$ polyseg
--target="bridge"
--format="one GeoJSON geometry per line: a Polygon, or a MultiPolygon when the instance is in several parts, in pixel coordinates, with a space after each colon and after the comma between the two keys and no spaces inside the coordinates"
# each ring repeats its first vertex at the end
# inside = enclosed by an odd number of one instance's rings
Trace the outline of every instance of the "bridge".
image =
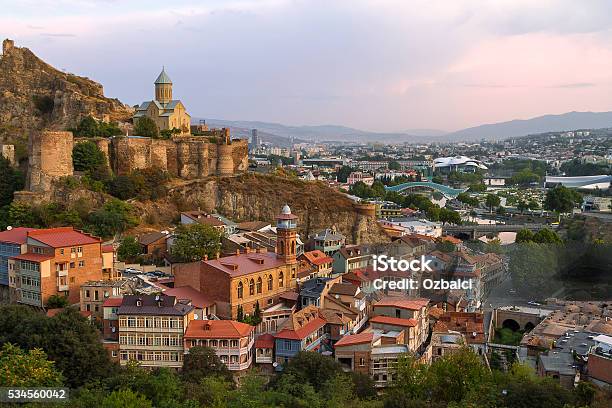
{"type": "Polygon", "coordinates": [[[474,239],[489,234],[504,232],[517,232],[524,229],[527,229],[533,232],[539,231],[548,227],[546,224],[540,224],[530,223],[528,224],[489,224],[467,225],[445,225],[442,227],[443,233],[448,235],[459,234],[464,234],[469,235],[474,239]]]}
{"type": "Polygon", "coordinates": [[[447,198],[456,198],[459,194],[467,191],[469,189],[457,189],[444,185],[427,181],[421,181],[417,182],[409,182],[400,184],[395,186],[385,187],[386,191],[402,192],[410,189],[420,187],[429,189],[440,192],[442,194],[447,198]]]}

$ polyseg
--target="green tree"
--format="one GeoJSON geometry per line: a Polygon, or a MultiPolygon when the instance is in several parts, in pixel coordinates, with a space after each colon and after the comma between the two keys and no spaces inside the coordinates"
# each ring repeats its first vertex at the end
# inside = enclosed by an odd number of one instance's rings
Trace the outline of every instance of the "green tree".
{"type": "Polygon", "coordinates": [[[8,208],[8,217],[7,215],[8,225],[15,227],[38,227],[38,221],[36,216],[31,206],[24,203],[12,202],[8,208]]]}
{"type": "Polygon", "coordinates": [[[499,206],[501,201],[500,197],[494,194],[489,194],[486,196],[486,200],[485,202],[491,213],[493,212],[493,208],[499,206]]]}
{"type": "Polygon", "coordinates": [[[521,229],[521,230],[517,232],[515,240],[516,243],[522,243],[531,242],[533,241],[533,237],[534,235],[532,231],[528,229],[521,229]]]}
{"type": "Polygon", "coordinates": [[[142,253],[142,249],[137,239],[131,235],[127,237],[123,238],[117,251],[118,260],[123,261],[132,262],[142,253]]]}
{"type": "Polygon", "coordinates": [[[453,252],[456,250],[456,246],[451,242],[447,240],[442,240],[444,241],[437,242],[436,245],[436,249],[442,252],[448,253],[453,252]]]}
{"type": "Polygon", "coordinates": [[[114,391],[100,402],[100,408],[152,408],[152,403],[143,396],[128,389],[121,389],[123,390],[114,391]]]}
{"type": "Polygon", "coordinates": [[[60,313],[51,318],[24,306],[15,305],[0,307],[0,344],[9,342],[27,350],[39,348],[45,351],[49,359],[55,362],[56,368],[64,374],[66,386],[78,387],[89,382],[99,380],[108,376],[113,367],[107,353],[99,339],[99,334],[92,324],[80,315],[78,311],[72,308],[66,308],[60,313]]]}
{"type": "Polygon", "coordinates": [[[114,196],[122,200],[126,200],[131,198],[135,198],[139,193],[145,190],[145,181],[143,177],[137,174],[131,174],[129,175],[120,175],[111,180],[109,184],[109,193],[114,196]]]}
{"type": "Polygon", "coordinates": [[[55,295],[51,295],[47,301],[46,307],[49,309],[61,308],[65,308],[69,306],[69,302],[67,297],[65,296],[54,294],[55,295]]]}
{"type": "Polygon", "coordinates": [[[138,224],[137,220],[132,214],[132,207],[127,203],[117,199],[113,199],[103,204],[105,205],[89,215],[89,224],[88,229],[92,231],[97,235],[103,237],[110,237],[138,224]]]}
{"type": "Polygon", "coordinates": [[[74,136],[81,137],[91,137],[98,136],[98,122],[91,116],[87,116],[81,119],[81,120],[75,129],[72,129],[74,136]]]}
{"type": "Polygon", "coordinates": [[[139,136],[155,138],[159,138],[159,129],[155,122],[150,118],[145,116],[140,118],[136,121],[134,127],[134,134],[139,136]]]}
{"type": "Polygon", "coordinates": [[[448,223],[452,224],[459,225],[462,223],[460,215],[458,212],[445,208],[441,208],[439,212],[439,220],[444,224],[448,223]]]}
{"type": "Polygon", "coordinates": [[[527,202],[523,200],[519,200],[516,206],[517,210],[519,210],[522,215],[526,209],[527,210],[529,207],[529,206],[527,202]]]}
{"type": "Polygon", "coordinates": [[[24,185],[24,178],[21,172],[11,166],[9,161],[2,156],[0,156],[0,207],[8,205],[13,201],[15,191],[23,190],[24,185]]]}
{"type": "Polygon", "coordinates": [[[292,358],[284,367],[282,376],[289,375],[293,376],[299,383],[306,383],[310,385],[317,391],[321,391],[326,383],[338,375],[343,373],[341,365],[332,358],[316,352],[312,352],[302,351],[292,358]]]}
{"type": "Polygon", "coordinates": [[[390,161],[388,165],[389,170],[394,170],[398,171],[401,170],[401,166],[399,162],[395,161],[390,161]]]}
{"type": "Polygon", "coordinates": [[[473,207],[477,207],[479,203],[478,199],[474,197],[470,196],[470,194],[466,192],[462,193],[461,193],[457,196],[457,200],[469,206],[473,207]]]}
{"type": "Polygon", "coordinates": [[[94,142],[87,141],[77,143],[73,148],[72,155],[74,169],[77,171],[90,171],[98,168],[106,163],[106,159],[105,155],[94,142]]]}
{"type": "Polygon", "coordinates": [[[437,205],[433,205],[426,210],[426,215],[428,220],[435,222],[440,221],[440,215],[441,211],[439,207],[437,205]]]}
{"type": "Polygon", "coordinates": [[[537,201],[534,200],[530,200],[528,203],[528,209],[531,211],[539,210],[540,206],[537,201]]]}
{"type": "Polygon", "coordinates": [[[384,184],[380,181],[378,180],[373,183],[371,187],[372,195],[377,198],[382,198],[384,197],[386,192],[384,184]]]}
{"type": "Polygon", "coordinates": [[[207,347],[196,346],[189,349],[189,353],[185,355],[183,365],[182,376],[185,381],[198,383],[203,377],[216,376],[231,381],[232,377],[226,366],[217,355],[214,349],[207,347]]]}
{"type": "Polygon", "coordinates": [[[26,352],[17,346],[10,343],[5,343],[0,351],[0,385],[4,387],[57,387],[62,385],[63,378],[61,373],[56,369],[53,361],[49,361],[45,352],[38,348],[33,349],[26,352]]]}
{"type": "Polygon", "coordinates": [[[548,190],[546,196],[544,203],[544,207],[549,210],[554,211],[560,214],[563,213],[568,213],[572,211],[576,204],[581,201],[581,195],[575,191],[563,186],[559,186],[548,190]]]}
{"type": "Polygon", "coordinates": [[[533,242],[544,244],[561,244],[562,240],[556,232],[551,230],[547,228],[545,228],[533,234],[533,242]]]}
{"type": "Polygon", "coordinates": [[[209,225],[197,223],[181,225],[177,228],[174,242],[171,249],[172,255],[182,262],[192,262],[201,260],[206,256],[212,258],[218,253],[221,247],[221,233],[216,229],[209,225]]]}
{"type": "Polygon", "coordinates": [[[342,166],[337,170],[336,179],[338,182],[342,183],[346,183],[349,175],[351,175],[349,174],[355,170],[352,167],[348,166],[342,166]]]}

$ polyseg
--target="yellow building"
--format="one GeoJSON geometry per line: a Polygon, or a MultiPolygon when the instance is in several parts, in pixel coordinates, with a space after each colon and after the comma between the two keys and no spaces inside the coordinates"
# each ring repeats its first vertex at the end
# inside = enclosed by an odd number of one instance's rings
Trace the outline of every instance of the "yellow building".
{"type": "Polygon", "coordinates": [[[181,101],[172,99],[172,81],[166,73],[163,68],[155,82],[155,99],[151,101],[144,101],[136,110],[133,119],[135,126],[139,119],[146,116],[152,119],[156,124],[160,131],[167,130],[177,129],[180,134],[190,134],[190,127],[191,117],[186,111],[185,107],[181,101]]]}

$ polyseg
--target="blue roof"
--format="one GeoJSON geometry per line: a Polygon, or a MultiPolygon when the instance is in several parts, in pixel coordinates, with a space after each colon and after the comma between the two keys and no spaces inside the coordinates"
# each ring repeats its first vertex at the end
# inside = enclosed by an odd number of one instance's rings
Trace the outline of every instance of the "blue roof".
{"type": "Polygon", "coordinates": [[[168,75],[166,74],[165,69],[164,67],[161,72],[157,78],[155,82],[155,84],[172,84],[172,82],[168,75]]]}

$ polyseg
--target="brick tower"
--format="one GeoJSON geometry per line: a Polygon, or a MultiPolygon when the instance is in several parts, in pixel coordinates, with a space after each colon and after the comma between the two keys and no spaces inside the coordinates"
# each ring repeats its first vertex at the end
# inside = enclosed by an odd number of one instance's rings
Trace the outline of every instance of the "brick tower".
{"type": "Polygon", "coordinates": [[[280,213],[277,217],[277,234],[276,251],[277,257],[284,260],[286,264],[297,264],[297,247],[296,237],[297,227],[297,216],[293,215],[289,206],[285,205],[280,213]]]}

